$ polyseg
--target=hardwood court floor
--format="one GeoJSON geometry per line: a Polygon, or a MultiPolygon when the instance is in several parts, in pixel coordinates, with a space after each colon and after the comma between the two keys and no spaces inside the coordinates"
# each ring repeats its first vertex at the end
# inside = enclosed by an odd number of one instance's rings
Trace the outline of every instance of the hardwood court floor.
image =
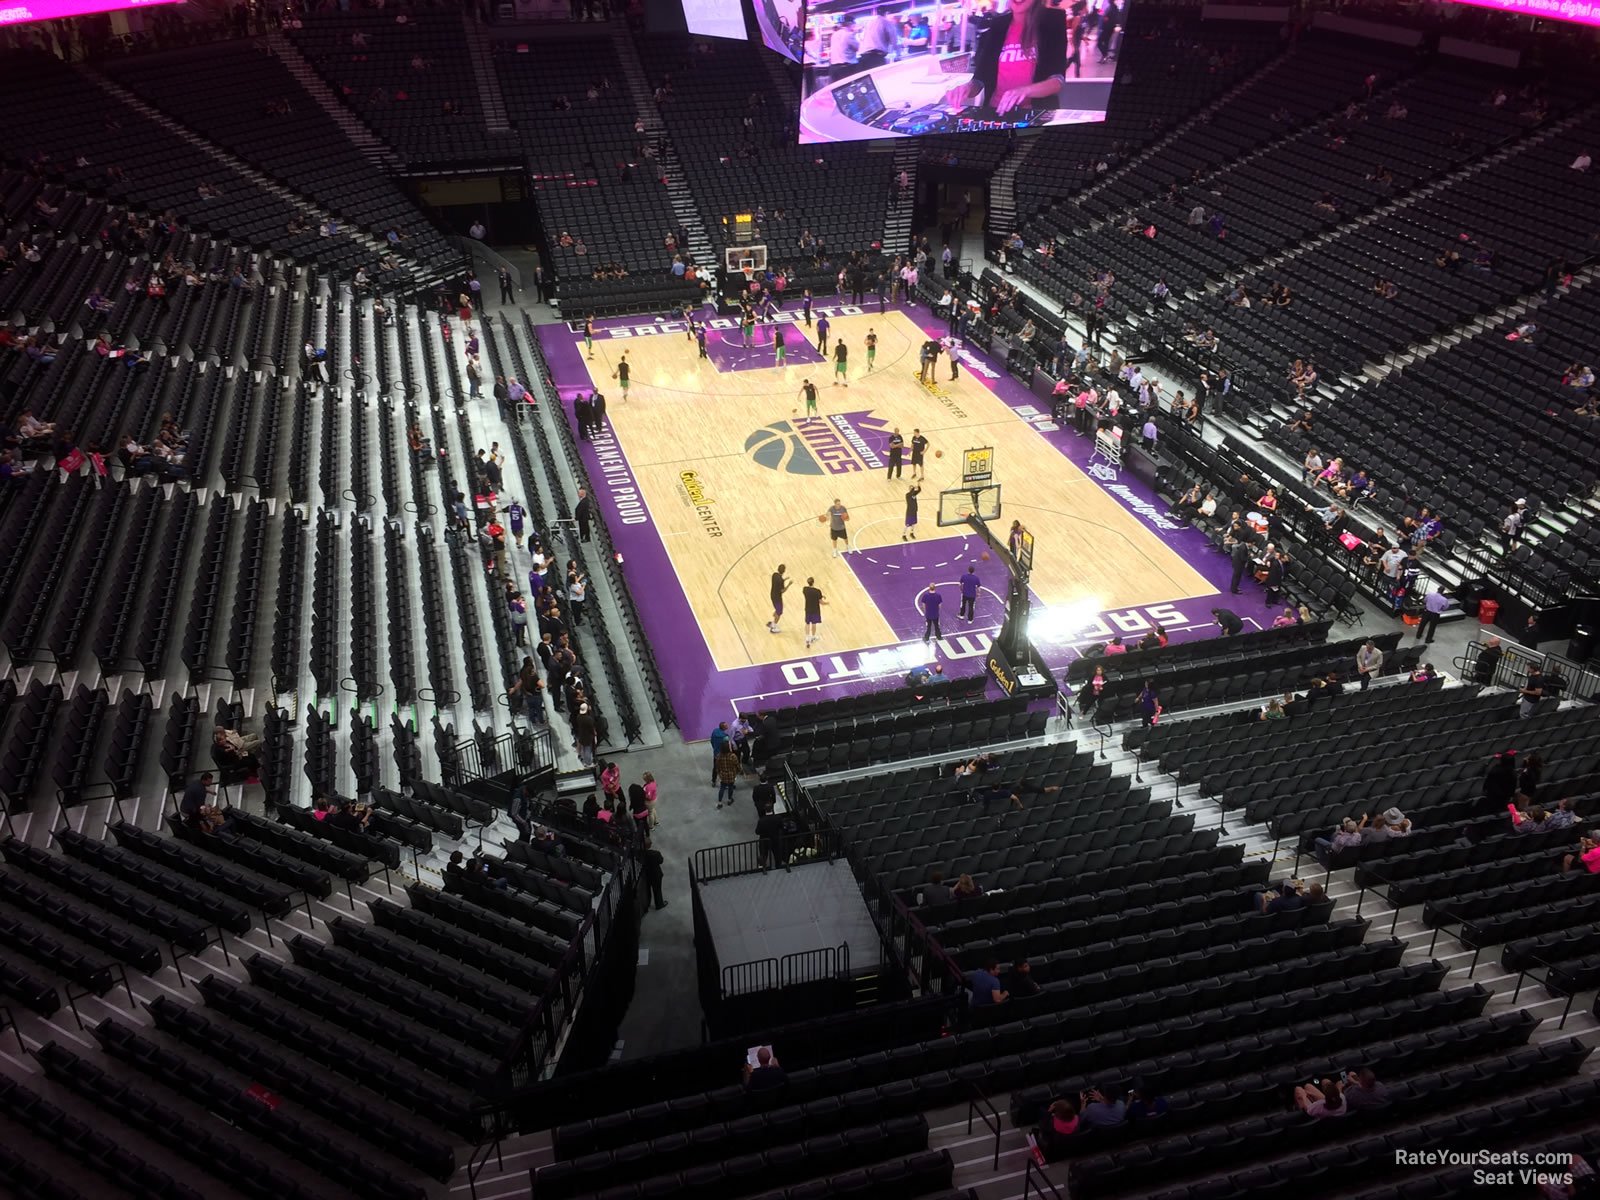
{"type": "MultiPolygon", "coordinates": [[[[849,386],[834,386],[832,362],[721,371],[684,337],[667,335],[597,342],[587,369],[608,398],[608,416],[719,670],[804,656],[800,589],[809,574],[825,594],[825,649],[830,652],[891,644],[899,639],[847,560],[831,556],[827,526],[818,520],[836,496],[849,508],[851,544],[863,550],[900,545],[908,478],[893,482],[871,465],[895,425],[909,442],[915,426],[931,441],[920,507],[919,542],[944,538],[969,561],[979,546],[962,546],[959,529],[938,529],[938,490],[959,485],[962,449],[993,445],[996,481],[1002,485],[1001,533],[1019,518],[1037,539],[1032,591],[1041,603],[1091,613],[1211,594],[1213,586],[966,370],[952,383],[942,356],[937,396],[917,382],[917,350],[925,336],[903,313],[837,317],[830,334],[850,347],[849,386]],[[792,580],[781,634],[768,633],[770,575],[781,562],[792,580]],[[846,415],[847,428],[803,422],[802,380],[818,384],[820,413],[846,415]],[[612,374],[624,352],[631,367],[631,393],[625,401],[612,374]],[[880,338],[875,369],[868,375],[863,338],[871,327],[880,338]]],[[[809,331],[794,325],[787,333],[791,357],[809,331]]],[[[911,604],[920,584],[908,575],[905,604],[911,604]]],[[[946,601],[946,619],[954,618],[955,598],[946,601]]],[[[770,347],[771,331],[758,333],[770,347]]]]}

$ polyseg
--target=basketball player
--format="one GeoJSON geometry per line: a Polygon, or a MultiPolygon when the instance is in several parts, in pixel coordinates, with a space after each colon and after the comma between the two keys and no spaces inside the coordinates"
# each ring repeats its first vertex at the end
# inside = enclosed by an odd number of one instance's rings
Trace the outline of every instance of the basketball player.
{"type": "Polygon", "coordinates": [[[590,313],[584,322],[583,333],[586,355],[589,360],[593,360],[593,346],[595,329],[593,313],[590,313]]]}
{"type": "Polygon", "coordinates": [[[959,587],[961,597],[959,618],[970,623],[975,617],[975,605],[980,585],[975,566],[969,566],[967,572],[960,580],[959,587]]]}
{"type": "Polygon", "coordinates": [[[888,449],[887,478],[892,479],[902,478],[903,462],[904,439],[897,426],[889,438],[888,449]]]}
{"type": "Polygon", "coordinates": [[[828,352],[827,342],[830,329],[830,323],[826,315],[820,315],[817,320],[816,327],[818,341],[817,346],[818,350],[825,358],[828,352]]]}
{"type": "Polygon", "coordinates": [[[784,327],[780,324],[775,324],[773,328],[776,365],[780,369],[785,366],[786,350],[785,334],[784,327]]]}
{"type": "Polygon", "coordinates": [[[820,640],[821,608],[827,602],[821,590],[815,586],[814,577],[807,577],[806,584],[802,591],[806,632],[806,646],[808,647],[820,640]]]}
{"type": "Polygon", "coordinates": [[[785,576],[786,566],[781,563],[771,577],[771,598],[773,610],[773,616],[767,627],[774,634],[781,632],[779,627],[784,606],[783,601],[784,594],[793,585],[785,576]]]}
{"type": "Polygon", "coordinates": [[[834,352],[835,368],[835,375],[834,386],[849,386],[847,378],[848,360],[848,352],[846,344],[841,339],[836,343],[834,352]]]}
{"type": "Polygon", "coordinates": [[[624,351],[613,374],[613,379],[619,379],[624,401],[627,397],[629,388],[630,366],[627,360],[627,352],[624,351]]]}
{"type": "Polygon", "coordinates": [[[741,329],[742,345],[748,349],[752,344],[756,317],[753,309],[747,301],[742,308],[741,319],[741,329]]]}
{"type": "Polygon", "coordinates": [[[808,379],[804,379],[801,391],[805,402],[807,419],[817,416],[817,387],[808,379]]]}
{"type": "Polygon", "coordinates": [[[905,524],[902,536],[902,541],[915,540],[915,529],[918,522],[918,499],[921,489],[920,485],[914,483],[907,491],[905,495],[905,524]]]}
{"type": "Polygon", "coordinates": [[[925,469],[924,464],[925,454],[929,444],[928,439],[921,434],[919,429],[914,429],[910,444],[911,454],[911,464],[914,479],[921,480],[925,478],[925,469]]]}
{"type": "Polygon", "coordinates": [[[849,519],[848,509],[836,497],[832,504],[824,515],[830,526],[830,543],[834,557],[840,557],[840,552],[836,544],[843,541],[848,551],[848,535],[846,524],[849,519]]]}
{"type": "Polygon", "coordinates": [[[874,367],[878,339],[874,330],[869,327],[865,340],[867,359],[867,365],[868,373],[871,373],[874,367]]]}

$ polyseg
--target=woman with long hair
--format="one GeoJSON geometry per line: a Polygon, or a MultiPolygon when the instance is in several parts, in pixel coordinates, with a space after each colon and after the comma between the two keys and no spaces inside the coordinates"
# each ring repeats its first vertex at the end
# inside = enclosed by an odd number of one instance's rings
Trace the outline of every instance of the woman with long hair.
{"type": "Polygon", "coordinates": [[[1044,0],[1010,0],[1008,11],[995,19],[979,35],[974,53],[972,80],[946,92],[946,102],[956,109],[973,103],[979,98],[1000,116],[1022,109],[1055,108],[1067,65],[1067,16],[1064,10],[1046,7],[1044,0]]]}

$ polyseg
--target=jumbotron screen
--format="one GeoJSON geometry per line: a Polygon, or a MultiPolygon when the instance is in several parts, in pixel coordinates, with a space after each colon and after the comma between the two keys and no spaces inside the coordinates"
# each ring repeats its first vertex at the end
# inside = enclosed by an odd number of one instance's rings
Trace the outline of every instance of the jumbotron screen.
{"type": "Polygon", "coordinates": [[[140,8],[163,4],[178,3],[182,0],[32,0],[28,3],[8,4],[0,0],[0,26],[4,26],[44,20],[66,18],[124,9],[140,8]]]}
{"type": "Polygon", "coordinates": [[[761,38],[766,47],[795,62],[801,62],[804,39],[804,0],[754,0],[754,9],[761,38]]]}
{"type": "Polygon", "coordinates": [[[1063,8],[1038,0],[959,0],[946,4],[873,3],[868,0],[811,0],[805,14],[799,141],[810,144],[904,136],[1061,126],[1103,121],[1113,86],[1124,8],[1115,0],[1073,0],[1063,8]]]}
{"type": "Polygon", "coordinates": [[[747,40],[748,34],[740,0],[683,0],[683,9],[687,31],[696,35],[737,40],[747,40]]]}
{"type": "Polygon", "coordinates": [[[1470,5],[1514,14],[1600,27],[1600,0],[1457,0],[1470,5]]]}

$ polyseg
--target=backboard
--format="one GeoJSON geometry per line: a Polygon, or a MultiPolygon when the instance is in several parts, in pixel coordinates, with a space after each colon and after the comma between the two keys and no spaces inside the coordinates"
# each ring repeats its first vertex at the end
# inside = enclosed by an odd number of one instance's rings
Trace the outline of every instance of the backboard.
{"type": "Polygon", "coordinates": [[[754,272],[765,272],[768,265],[767,248],[766,244],[728,245],[724,250],[724,268],[730,274],[738,273],[747,268],[754,272]]]}
{"type": "Polygon", "coordinates": [[[943,527],[965,525],[968,516],[975,514],[985,521],[997,521],[1001,512],[1001,488],[999,484],[982,483],[966,487],[942,490],[939,497],[938,526],[943,527]]]}

